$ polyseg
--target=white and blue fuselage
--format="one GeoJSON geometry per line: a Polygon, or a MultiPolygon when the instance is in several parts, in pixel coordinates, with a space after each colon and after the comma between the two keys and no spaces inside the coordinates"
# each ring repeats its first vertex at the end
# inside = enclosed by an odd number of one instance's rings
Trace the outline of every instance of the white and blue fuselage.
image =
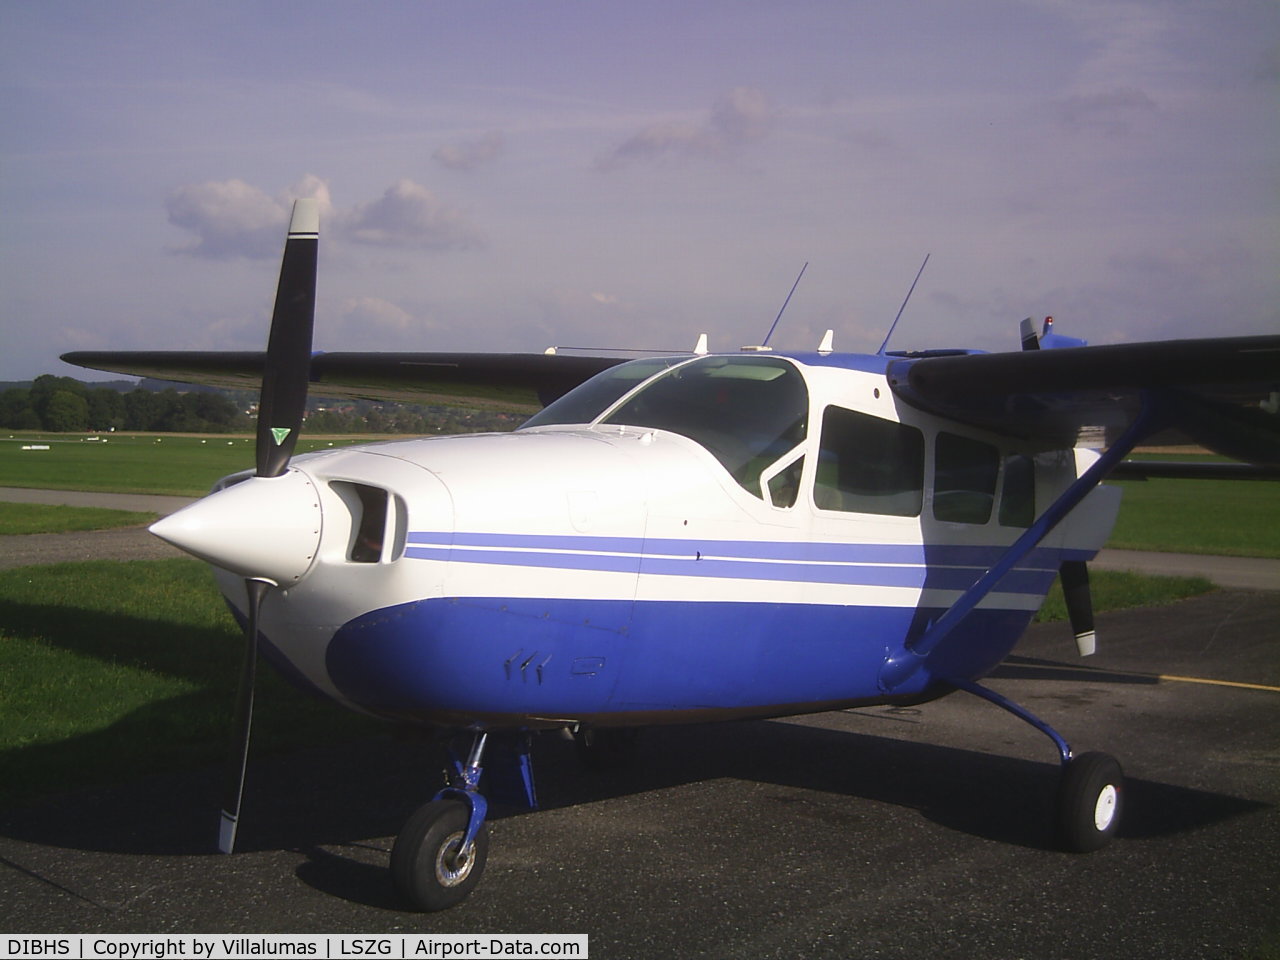
{"type": "MultiPolygon", "coordinates": [[[[392,719],[473,728],[643,724],[798,713],[861,703],[928,699],[951,690],[946,680],[983,677],[1012,649],[1065,561],[1090,559],[1109,535],[1119,497],[1097,487],[996,585],[906,680],[886,690],[881,669],[940,617],[1077,477],[1084,454],[982,432],[909,407],[888,389],[883,356],[769,353],[638,361],[606,370],[511,433],[418,439],[298,456],[285,477],[243,484],[277,484],[289,508],[267,508],[249,524],[277,555],[251,567],[281,571],[260,612],[264,651],[286,674],[350,707],[392,719]]],[[[208,548],[229,602],[243,609],[243,572],[208,548]]],[[[237,477],[201,504],[237,494],[237,477]]],[[[224,522],[191,518],[187,529],[224,522]]]]}

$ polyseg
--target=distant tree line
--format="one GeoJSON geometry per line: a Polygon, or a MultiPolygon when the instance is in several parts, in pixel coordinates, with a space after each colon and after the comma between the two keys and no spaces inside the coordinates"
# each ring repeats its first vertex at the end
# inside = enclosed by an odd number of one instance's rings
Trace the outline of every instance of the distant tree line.
{"type": "Polygon", "coordinates": [[[43,375],[36,378],[29,389],[11,388],[0,394],[0,426],[16,429],[70,432],[122,430],[215,433],[240,432],[251,428],[251,421],[228,396],[218,392],[197,392],[181,393],[171,388],[159,392],[140,388],[125,393],[106,387],[95,388],[73,378],[43,375]]]}
{"type": "MultiPolygon", "coordinates": [[[[201,389],[181,392],[173,387],[158,390],[142,387],[126,392],[108,387],[95,387],[72,378],[43,375],[35,379],[29,388],[11,387],[0,393],[0,428],[54,432],[126,431],[209,433],[252,432],[256,427],[256,395],[248,392],[201,389]]],[[[397,433],[425,435],[512,430],[525,420],[523,413],[373,402],[360,400],[332,401],[312,399],[303,431],[318,434],[397,433]]]]}
{"type": "Polygon", "coordinates": [[[455,407],[373,403],[368,401],[330,401],[309,412],[303,426],[304,433],[331,434],[387,433],[421,435],[511,431],[527,419],[527,414],[488,410],[475,410],[455,407]]]}

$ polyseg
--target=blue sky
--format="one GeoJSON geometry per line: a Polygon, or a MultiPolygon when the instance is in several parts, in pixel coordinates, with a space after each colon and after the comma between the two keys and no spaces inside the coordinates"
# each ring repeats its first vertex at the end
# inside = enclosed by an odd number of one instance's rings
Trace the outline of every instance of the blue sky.
{"type": "Polygon", "coordinates": [[[890,347],[1016,348],[1018,319],[1053,313],[1062,332],[1095,342],[1280,331],[1280,7],[1271,0],[1007,0],[1003,2],[712,2],[85,3],[0,1],[0,245],[0,380],[78,372],[55,359],[71,349],[255,349],[263,347],[289,201],[318,195],[323,209],[317,349],[539,350],[551,344],[688,349],[703,331],[717,350],[761,340],[803,262],[811,263],[773,344],[810,349],[832,327],[838,349],[875,351],[926,252],[932,258],[890,347]]]}

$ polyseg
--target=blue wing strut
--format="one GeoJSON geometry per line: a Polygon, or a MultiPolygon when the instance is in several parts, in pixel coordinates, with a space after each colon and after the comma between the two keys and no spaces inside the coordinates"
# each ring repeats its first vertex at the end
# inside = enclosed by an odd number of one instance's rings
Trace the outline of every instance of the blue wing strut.
{"type": "Polygon", "coordinates": [[[1046,537],[1106,476],[1117,463],[1130,453],[1135,445],[1156,427],[1155,404],[1144,394],[1140,413],[1120,438],[1100,456],[1098,460],[1068,487],[974,584],[970,587],[914,642],[906,641],[899,650],[890,653],[880,671],[878,682],[881,691],[891,693],[916,674],[925,664],[928,657],[996,586],[1006,574],[1046,537]]]}

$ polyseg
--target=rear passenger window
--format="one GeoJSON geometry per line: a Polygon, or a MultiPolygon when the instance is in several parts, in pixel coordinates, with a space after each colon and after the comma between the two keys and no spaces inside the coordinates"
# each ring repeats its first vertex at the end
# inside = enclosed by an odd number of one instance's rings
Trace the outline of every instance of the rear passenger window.
{"type": "Polygon", "coordinates": [[[858,412],[832,406],[824,411],[814,497],[815,505],[821,509],[882,515],[919,516],[922,504],[924,463],[924,438],[918,429],[858,412]]]}
{"type": "Polygon", "coordinates": [[[1034,461],[1025,455],[1011,455],[1005,459],[1003,487],[999,512],[999,521],[1001,525],[1019,527],[1030,527],[1035,519],[1035,484],[1034,461]]]}
{"type": "Polygon", "coordinates": [[[941,431],[936,437],[933,513],[936,520],[984,525],[991,517],[994,501],[999,464],[999,454],[995,446],[979,441],[941,431]]]}

